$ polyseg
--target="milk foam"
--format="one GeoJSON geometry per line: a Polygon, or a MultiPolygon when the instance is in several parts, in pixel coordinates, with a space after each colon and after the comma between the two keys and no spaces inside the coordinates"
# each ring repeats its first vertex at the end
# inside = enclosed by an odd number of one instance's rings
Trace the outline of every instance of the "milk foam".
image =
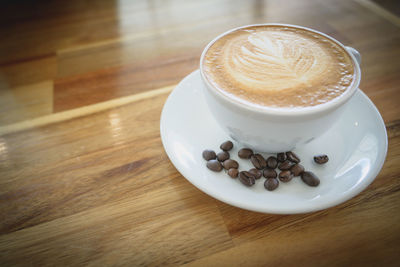
{"type": "Polygon", "coordinates": [[[351,86],[354,79],[354,66],[350,57],[343,48],[331,40],[325,37],[307,30],[283,26],[253,26],[248,28],[237,30],[226,35],[216,41],[206,52],[202,67],[206,77],[214,86],[223,93],[237,97],[250,104],[274,107],[299,107],[312,106],[325,103],[339,96],[351,86]]]}

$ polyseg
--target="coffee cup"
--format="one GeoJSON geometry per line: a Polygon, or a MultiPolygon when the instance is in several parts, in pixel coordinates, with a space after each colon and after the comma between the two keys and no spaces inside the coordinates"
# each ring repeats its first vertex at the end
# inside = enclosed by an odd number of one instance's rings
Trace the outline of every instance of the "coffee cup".
{"type": "Polygon", "coordinates": [[[300,26],[284,24],[254,24],[233,29],[218,36],[205,47],[200,60],[200,71],[204,87],[204,94],[210,111],[217,122],[228,135],[243,146],[262,152],[280,152],[292,150],[297,146],[308,143],[330,129],[341,116],[346,105],[358,88],[361,76],[360,65],[360,54],[353,48],[345,46],[326,34],[300,26]]]}

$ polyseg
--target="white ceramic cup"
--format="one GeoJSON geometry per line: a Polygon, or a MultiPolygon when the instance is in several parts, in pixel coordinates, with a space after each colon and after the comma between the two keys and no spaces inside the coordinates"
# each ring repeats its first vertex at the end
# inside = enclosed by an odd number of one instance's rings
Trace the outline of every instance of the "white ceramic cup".
{"type": "Polygon", "coordinates": [[[206,46],[201,56],[200,63],[200,71],[204,86],[204,91],[207,103],[211,112],[218,123],[227,133],[231,138],[245,146],[261,152],[280,152],[292,150],[298,145],[307,143],[327,131],[340,117],[345,105],[354,94],[358,88],[361,79],[360,62],[361,58],[359,53],[354,48],[346,47],[336,40],[329,36],[320,32],[307,28],[294,25],[282,24],[255,24],[236,28],[219,35],[206,46]],[[317,33],[333,41],[346,50],[354,63],[355,69],[355,79],[351,88],[349,88],[340,96],[326,103],[320,105],[296,109],[263,108],[244,104],[222,93],[213,86],[207,79],[204,74],[203,65],[204,56],[211,45],[223,36],[238,29],[250,27],[259,25],[276,25],[292,27],[303,29],[317,33]]]}

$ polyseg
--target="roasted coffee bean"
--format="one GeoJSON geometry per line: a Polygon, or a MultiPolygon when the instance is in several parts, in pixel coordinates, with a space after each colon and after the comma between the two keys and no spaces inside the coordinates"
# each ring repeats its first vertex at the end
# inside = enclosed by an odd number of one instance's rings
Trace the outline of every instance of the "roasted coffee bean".
{"type": "Polygon", "coordinates": [[[228,175],[233,178],[236,178],[237,177],[239,172],[238,169],[234,168],[232,168],[228,170],[228,175]]]}
{"type": "Polygon", "coordinates": [[[279,169],[282,170],[289,170],[292,165],[293,165],[290,161],[286,160],[285,161],[280,163],[278,166],[279,169]]]}
{"type": "Polygon", "coordinates": [[[206,165],[207,165],[207,167],[211,170],[216,172],[220,172],[222,170],[222,166],[220,162],[218,160],[212,159],[213,160],[209,160],[206,165]]]}
{"type": "Polygon", "coordinates": [[[323,164],[329,161],[329,159],[327,155],[323,154],[324,155],[318,155],[314,156],[314,161],[319,164],[323,164]]]}
{"type": "Polygon", "coordinates": [[[216,159],[216,153],[212,150],[204,150],[202,154],[203,158],[208,161],[208,160],[215,159],[216,159]]]}
{"type": "Polygon", "coordinates": [[[274,178],[269,178],[264,182],[264,186],[268,191],[272,191],[274,190],[279,186],[279,182],[278,179],[274,178]]]}
{"type": "Polygon", "coordinates": [[[255,184],[255,178],[253,174],[247,171],[243,171],[239,173],[239,179],[243,184],[247,186],[251,186],[255,184]]]}
{"type": "Polygon", "coordinates": [[[263,169],[265,168],[267,164],[264,158],[261,154],[256,154],[252,155],[250,159],[253,165],[258,169],[263,169]]]}
{"type": "Polygon", "coordinates": [[[230,158],[230,154],[228,152],[224,151],[220,152],[217,155],[217,159],[221,162],[222,162],[230,158]]]}
{"type": "Polygon", "coordinates": [[[233,143],[231,141],[227,141],[223,143],[220,145],[220,148],[225,151],[228,151],[232,149],[233,147],[233,143]]]}
{"type": "Polygon", "coordinates": [[[310,186],[312,186],[314,187],[319,185],[320,184],[320,180],[319,179],[314,173],[307,171],[306,171],[301,174],[301,178],[303,182],[310,186]]]}
{"type": "Polygon", "coordinates": [[[286,159],[286,154],[283,152],[277,154],[277,158],[278,162],[284,162],[286,159]]]}
{"type": "Polygon", "coordinates": [[[275,169],[277,166],[278,165],[278,161],[276,157],[270,156],[267,160],[267,167],[273,169],[275,169]]]}
{"type": "Polygon", "coordinates": [[[304,168],[301,164],[297,164],[293,165],[290,169],[290,170],[294,176],[298,176],[303,172],[304,172],[305,169],[304,168]]]}
{"type": "Polygon", "coordinates": [[[239,150],[238,155],[239,157],[244,159],[248,159],[253,155],[253,151],[251,149],[247,148],[243,148],[239,150]]]}
{"type": "Polygon", "coordinates": [[[287,159],[292,162],[297,163],[301,162],[300,161],[300,159],[294,152],[290,151],[288,152],[286,152],[287,159]]]}
{"type": "Polygon", "coordinates": [[[291,181],[293,177],[293,174],[288,170],[286,170],[279,173],[279,180],[286,183],[287,182],[291,181]]]}
{"type": "Polygon", "coordinates": [[[261,178],[262,174],[262,171],[255,168],[253,168],[248,171],[253,174],[255,178],[256,179],[257,179],[261,178]]]}
{"type": "Polygon", "coordinates": [[[232,168],[236,168],[236,170],[239,166],[238,162],[234,160],[230,159],[229,159],[227,160],[226,160],[222,163],[224,168],[227,170],[231,169],[232,168]]]}
{"type": "Polygon", "coordinates": [[[267,169],[269,168],[265,169],[264,168],[263,175],[266,178],[276,178],[277,176],[277,172],[273,169],[267,169]]]}

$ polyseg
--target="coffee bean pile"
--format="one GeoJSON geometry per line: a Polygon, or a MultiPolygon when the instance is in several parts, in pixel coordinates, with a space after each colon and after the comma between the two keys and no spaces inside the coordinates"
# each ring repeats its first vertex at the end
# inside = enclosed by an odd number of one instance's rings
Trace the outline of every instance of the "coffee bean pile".
{"type": "Polygon", "coordinates": [[[233,143],[230,141],[226,141],[220,145],[220,149],[223,150],[217,154],[212,150],[204,150],[202,154],[203,158],[208,161],[207,162],[207,167],[211,170],[217,172],[221,171],[223,168],[228,171],[227,172],[230,177],[234,178],[238,177],[239,173],[238,169],[239,165],[237,161],[230,159],[230,155],[228,151],[230,151],[233,147],[233,143]]]}
{"type": "MultiPolygon", "coordinates": [[[[264,185],[265,189],[269,191],[275,190],[279,185],[279,181],[285,183],[289,182],[295,177],[301,177],[301,180],[306,184],[313,187],[318,186],[320,182],[319,178],[313,173],[309,171],[305,171],[305,169],[300,163],[301,161],[298,155],[291,151],[278,153],[276,156],[271,156],[266,159],[261,155],[248,148],[243,148],[238,151],[238,156],[243,159],[249,159],[255,168],[253,168],[247,171],[239,171],[239,163],[235,160],[231,159],[229,152],[233,147],[233,143],[230,141],[226,141],[220,145],[221,152],[217,154],[212,150],[204,150],[202,154],[203,158],[207,161],[206,165],[211,171],[220,172],[223,168],[231,178],[235,178],[239,177],[240,182],[247,186],[253,186],[257,180],[261,178],[262,176],[266,178],[264,185]],[[280,171],[278,175],[277,169],[280,171]]],[[[329,159],[327,155],[314,155],[314,161],[318,164],[325,164],[329,159]]]]}

